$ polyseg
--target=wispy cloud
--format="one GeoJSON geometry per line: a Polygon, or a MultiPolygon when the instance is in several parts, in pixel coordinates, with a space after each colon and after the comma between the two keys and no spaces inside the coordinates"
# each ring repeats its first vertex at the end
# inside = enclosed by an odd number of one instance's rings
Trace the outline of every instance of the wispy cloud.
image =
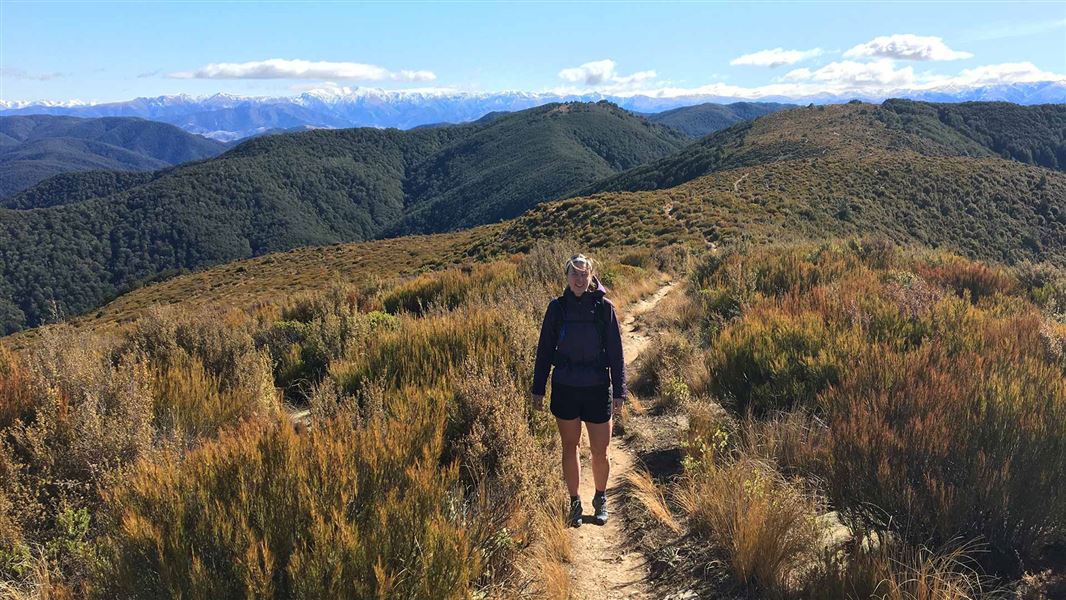
{"type": "Polygon", "coordinates": [[[657,75],[654,70],[642,71],[623,76],[616,72],[616,63],[612,60],[607,59],[598,61],[588,62],[576,67],[563,69],[557,75],[566,82],[593,87],[599,87],[624,88],[634,86],[655,79],[657,75]]]}
{"type": "Polygon", "coordinates": [[[944,61],[971,58],[974,54],[967,52],[955,51],[948,47],[940,37],[930,36],[920,36],[912,34],[896,34],[887,36],[880,36],[868,42],[855,46],[844,53],[845,58],[857,58],[866,57],[924,61],[944,61]]]}
{"type": "Polygon", "coordinates": [[[1066,28],[1066,19],[1043,21],[999,24],[973,30],[961,37],[966,41],[987,41],[1031,36],[1066,28]]]}
{"type": "Polygon", "coordinates": [[[391,71],[379,66],[360,63],[274,59],[239,63],[214,63],[206,65],[194,71],[171,73],[168,77],[180,79],[326,79],[356,81],[431,81],[437,78],[433,72],[424,70],[409,70],[391,71]]]}
{"type": "Polygon", "coordinates": [[[140,73],[136,77],[140,79],[145,78],[149,78],[154,77],[162,73],[162,69],[156,69],[156,70],[140,73]]]}
{"type": "Polygon", "coordinates": [[[754,66],[775,67],[795,64],[801,61],[821,55],[823,51],[819,48],[807,50],[787,50],[778,48],[763,50],[740,56],[730,61],[730,65],[739,66],[754,66]]]}
{"type": "Polygon", "coordinates": [[[0,69],[0,77],[19,80],[46,81],[61,78],[65,76],[63,73],[56,72],[50,73],[32,73],[20,68],[14,67],[4,67],[0,69]]]}

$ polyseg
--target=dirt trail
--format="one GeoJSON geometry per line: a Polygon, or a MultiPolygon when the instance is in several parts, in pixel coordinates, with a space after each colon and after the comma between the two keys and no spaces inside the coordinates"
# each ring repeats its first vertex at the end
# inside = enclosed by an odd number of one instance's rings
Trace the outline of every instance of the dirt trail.
{"type": "MultiPolygon", "coordinates": [[[[610,448],[611,470],[608,482],[608,493],[615,491],[608,506],[612,514],[605,526],[586,524],[571,531],[572,561],[570,567],[572,597],[578,600],[591,599],[650,599],[654,597],[646,583],[649,575],[647,562],[634,543],[627,539],[624,526],[625,514],[617,491],[635,462],[634,453],[621,438],[614,437],[610,448]]],[[[651,296],[630,306],[622,324],[623,347],[627,366],[647,347],[651,340],[638,326],[641,315],[651,309],[676,286],[670,281],[651,296]]],[[[579,489],[586,514],[591,514],[591,500],[594,493],[594,486],[589,458],[587,434],[583,430],[581,446],[582,476],[579,489]]]]}

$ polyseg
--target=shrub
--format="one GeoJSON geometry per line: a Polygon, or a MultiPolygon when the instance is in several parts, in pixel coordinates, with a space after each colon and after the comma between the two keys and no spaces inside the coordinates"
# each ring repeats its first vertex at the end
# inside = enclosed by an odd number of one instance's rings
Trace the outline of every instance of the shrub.
{"type": "Polygon", "coordinates": [[[107,346],[88,336],[73,338],[69,332],[60,329],[48,333],[43,343],[27,360],[34,398],[32,416],[7,431],[13,457],[19,463],[24,484],[35,500],[27,518],[32,529],[47,529],[61,504],[74,509],[96,506],[99,486],[114,471],[132,463],[152,447],[152,398],[147,365],[143,356],[127,355],[116,364],[109,359],[107,346]]]}
{"type": "Polygon", "coordinates": [[[1031,558],[1048,545],[1066,540],[1066,485],[1058,474],[1066,471],[1066,385],[1060,369],[1023,355],[1004,356],[983,352],[950,353],[938,344],[930,344],[907,355],[872,353],[857,363],[838,387],[828,392],[824,400],[831,416],[829,426],[830,482],[834,503],[844,509],[858,528],[896,529],[912,544],[942,544],[955,539],[980,537],[990,545],[989,564],[998,571],[1015,569],[1017,558],[1031,558]]]}
{"type": "Polygon", "coordinates": [[[443,462],[456,464],[467,496],[478,498],[479,520],[492,529],[486,537],[492,542],[481,549],[485,564],[485,578],[478,584],[481,589],[504,585],[514,569],[518,551],[533,538],[537,525],[533,520],[540,508],[563,496],[555,470],[556,436],[539,440],[535,438],[527,421],[528,408],[526,397],[510,375],[470,364],[465,375],[460,378],[447,406],[447,417],[444,436],[443,462]]]}
{"type": "Polygon", "coordinates": [[[109,561],[96,580],[103,594],[127,597],[361,597],[464,598],[481,567],[474,540],[467,536],[448,492],[457,477],[455,468],[439,469],[441,405],[428,397],[393,405],[393,417],[372,428],[354,428],[349,419],[337,418],[320,424],[298,437],[287,424],[270,427],[246,426],[196,450],[183,461],[172,459],[142,465],[109,493],[115,524],[104,545],[109,561]]]}
{"type": "Polygon", "coordinates": [[[1017,292],[1018,282],[1008,271],[981,263],[958,258],[952,258],[940,264],[919,264],[915,266],[917,273],[931,282],[947,287],[962,297],[976,303],[982,299],[997,294],[1011,294],[1017,292]]]}
{"type": "MultiPolygon", "coordinates": [[[[338,382],[345,393],[354,393],[372,381],[383,379],[390,388],[397,388],[415,382],[422,386],[432,387],[451,380],[458,369],[469,358],[482,365],[499,365],[508,373],[515,374],[531,369],[530,361],[514,354],[511,349],[515,340],[528,340],[529,333],[516,331],[518,320],[506,312],[484,308],[472,308],[415,320],[403,320],[399,329],[392,331],[383,331],[371,338],[359,354],[339,363],[336,368],[338,382]]],[[[534,348],[526,350],[531,354],[534,348]]]]}
{"type": "Polygon", "coordinates": [[[0,433],[19,420],[28,418],[32,414],[34,397],[30,378],[21,360],[4,346],[0,345],[0,433]]]}
{"type": "Polygon", "coordinates": [[[722,332],[709,354],[707,362],[711,377],[711,392],[731,403],[738,414],[751,413],[758,416],[795,407],[814,407],[817,395],[830,386],[839,383],[849,355],[856,351],[858,340],[853,336],[835,332],[829,328],[818,314],[809,312],[791,315],[776,309],[766,309],[748,315],[740,323],[722,332]]]}
{"type": "Polygon", "coordinates": [[[247,354],[239,358],[241,370],[236,379],[227,385],[206,370],[198,359],[180,353],[155,372],[152,380],[155,420],[157,429],[191,439],[215,435],[220,429],[248,420],[277,418],[280,414],[270,374],[270,368],[265,354],[247,354]]]}
{"type": "Polygon", "coordinates": [[[638,360],[636,372],[629,387],[638,394],[644,396],[657,396],[664,392],[667,382],[675,379],[684,382],[698,366],[697,349],[688,338],[669,332],[664,332],[655,339],[638,360]]]}

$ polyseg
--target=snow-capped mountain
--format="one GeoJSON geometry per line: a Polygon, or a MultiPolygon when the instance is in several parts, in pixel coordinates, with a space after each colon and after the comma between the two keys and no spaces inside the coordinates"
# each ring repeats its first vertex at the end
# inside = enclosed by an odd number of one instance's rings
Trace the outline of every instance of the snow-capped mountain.
{"type": "Polygon", "coordinates": [[[822,94],[800,97],[783,96],[748,98],[701,95],[661,97],[636,95],[616,96],[593,93],[569,95],[546,92],[503,92],[481,93],[434,89],[424,90],[385,90],[374,88],[348,88],[312,90],[293,97],[245,97],[222,93],[207,97],[195,97],[183,94],[110,103],[64,102],[0,102],[0,115],[29,114],[69,115],[82,117],[133,116],[170,123],[191,132],[226,141],[252,136],[271,130],[299,128],[390,127],[405,129],[427,124],[471,122],[491,112],[520,110],[552,102],[609,100],[624,108],[640,112],[658,112],[680,107],[710,102],[727,104],[742,101],[794,103],[838,103],[856,99],[877,103],[888,97],[902,97],[933,102],[1006,101],[1021,104],[1066,103],[1066,82],[1039,82],[1032,83],[900,92],[889,96],[868,96],[860,94],[822,94]]]}

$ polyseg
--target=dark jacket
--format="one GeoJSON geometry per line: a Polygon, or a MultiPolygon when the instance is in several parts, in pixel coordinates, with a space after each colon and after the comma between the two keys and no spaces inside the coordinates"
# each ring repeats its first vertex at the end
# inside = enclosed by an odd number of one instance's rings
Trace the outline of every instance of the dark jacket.
{"type": "Polygon", "coordinates": [[[532,388],[532,394],[544,395],[549,372],[553,364],[552,383],[571,386],[592,386],[611,383],[614,398],[624,398],[626,394],[626,380],[620,328],[613,304],[604,297],[606,290],[595,278],[596,289],[576,297],[568,287],[561,297],[555,299],[549,304],[544,317],[537,349],[532,388]],[[603,304],[601,311],[605,326],[597,322],[595,305],[601,300],[603,304]],[[601,328],[606,339],[601,341],[601,328]]]}

